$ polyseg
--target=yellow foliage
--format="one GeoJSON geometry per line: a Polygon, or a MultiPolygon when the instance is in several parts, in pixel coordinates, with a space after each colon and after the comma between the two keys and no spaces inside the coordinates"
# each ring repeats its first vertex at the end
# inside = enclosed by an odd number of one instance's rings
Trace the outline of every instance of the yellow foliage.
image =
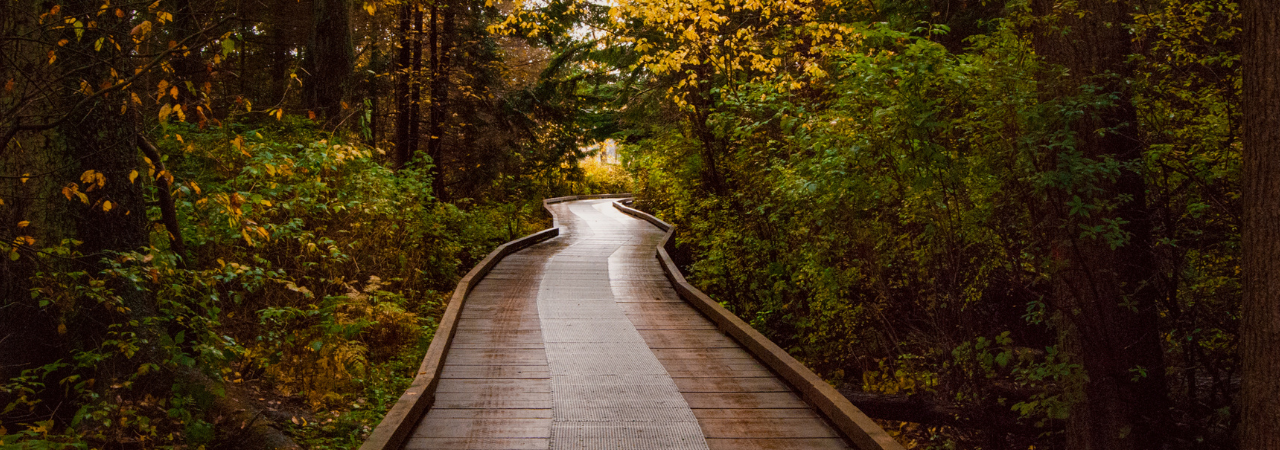
{"type": "MultiPolygon", "coordinates": [[[[280,361],[265,368],[266,372],[277,384],[277,388],[287,393],[296,392],[306,396],[312,406],[318,408],[342,401],[344,394],[352,394],[355,379],[364,375],[372,351],[379,358],[392,355],[418,339],[420,332],[418,316],[405,310],[396,303],[380,298],[383,281],[378,277],[372,276],[361,291],[345,283],[348,291],[345,295],[333,298],[332,323],[317,324],[301,330],[293,330],[289,333],[295,338],[291,343],[263,342],[252,352],[260,354],[280,354],[280,361]],[[334,329],[358,329],[356,336],[352,339],[334,329]]],[[[310,291],[289,281],[284,288],[310,296],[310,291]]]]}

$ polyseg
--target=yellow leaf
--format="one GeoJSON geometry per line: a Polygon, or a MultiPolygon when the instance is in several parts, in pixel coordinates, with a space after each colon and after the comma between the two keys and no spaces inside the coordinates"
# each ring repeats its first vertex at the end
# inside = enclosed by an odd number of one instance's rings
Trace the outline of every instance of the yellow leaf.
{"type": "Polygon", "coordinates": [[[168,116],[172,113],[172,105],[166,103],[161,109],[159,113],[159,119],[161,122],[165,121],[168,116]]]}
{"type": "Polygon", "coordinates": [[[29,236],[22,236],[21,239],[23,239],[25,243],[29,246],[34,245],[36,241],[33,237],[29,236]]]}
{"type": "Polygon", "coordinates": [[[83,183],[93,183],[95,180],[95,171],[91,169],[83,172],[79,179],[83,183]]]}
{"type": "Polygon", "coordinates": [[[112,203],[109,201],[104,201],[103,204],[102,208],[104,212],[109,212],[113,207],[112,203]]]}
{"type": "Polygon", "coordinates": [[[276,110],[275,115],[278,121],[282,120],[283,110],[283,108],[280,108],[276,110]]]}
{"type": "Polygon", "coordinates": [[[248,245],[252,246],[255,244],[248,233],[247,228],[242,228],[241,230],[242,232],[242,236],[248,244],[248,245]]]}
{"type": "Polygon", "coordinates": [[[183,138],[180,134],[176,134],[174,135],[176,140],[181,143],[185,143],[184,139],[183,138]]]}
{"type": "Polygon", "coordinates": [[[75,193],[82,202],[82,203],[87,204],[89,203],[88,199],[86,194],[79,192],[75,192],[75,193]]]}
{"type": "Polygon", "coordinates": [[[266,199],[260,201],[260,203],[264,206],[270,207],[274,204],[268,200],[264,200],[266,199]]]}
{"type": "Polygon", "coordinates": [[[136,170],[132,170],[129,175],[128,177],[131,184],[134,182],[138,175],[138,171],[136,170]]]}
{"type": "Polygon", "coordinates": [[[684,38],[689,41],[698,41],[699,39],[697,33],[693,29],[692,25],[685,29],[683,35],[684,38]]]}
{"type": "Polygon", "coordinates": [[[189,181],[188,183],[196,194],[199,195],[201,194],[201,190],[198,186],[194,181],[189,181]]]}
{"type": "Polygon", "coordinates": [[[363,7],[366,12],[371,16],[375,15],[376,11],[376,7],[373,3],[367,2],[365,2],[363,7]]]}
{"type": "Polygon", "coordinates": [[[30,176],[30,174],[28,173],[24,173],[20,179],[21,183],[23,183],[27,182],[30,176]]]}
{"type": "Polygon", "coordinates": [[[232,144],[243,154],[248,157],[252,156],[245,148],[243,136],[239,135],[233,140],[232,139],[232,144]]]}
{"type": "Polygon", "coordinates": [[[20,229],[29,225],[29,221],[19,221],[17,225],[20,229]]]}
{"type": "Polygon", "coordinates": [[[169,94],[173,99],[177,100],[179,95],[179,91],[177,87],[175,86],[174,86],[170,88],[169,94]]]}

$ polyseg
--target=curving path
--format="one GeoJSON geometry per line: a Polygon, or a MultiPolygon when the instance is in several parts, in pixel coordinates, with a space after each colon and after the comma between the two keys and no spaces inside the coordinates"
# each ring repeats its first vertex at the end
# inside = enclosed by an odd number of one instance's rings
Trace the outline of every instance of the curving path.
{"type": "Polygon", "coordinates": [[[432,405],[405,443],[405,449],[821,449],[850,448],[828,423],[768,369],[677,295],[653,254],[664,233],[651,224],[616,211],[609,200],[584,200],[550,205],[562,234],[505,257],[472,291],[463,307],[432,405]]]}

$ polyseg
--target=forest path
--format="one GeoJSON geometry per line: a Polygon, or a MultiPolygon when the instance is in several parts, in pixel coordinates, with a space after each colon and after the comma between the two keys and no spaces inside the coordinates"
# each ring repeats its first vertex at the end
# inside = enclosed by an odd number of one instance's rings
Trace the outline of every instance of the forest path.
{"type": "Polygon", "coordinates": [[[809,449],[850,448],[828,422],[764,365],[678,295],[653,254],[664,233],[651,224],[617,211],[610,200],[581,200],[550,205],[561,235],[505,257],[474,287],[462,309],[432,405],[404,444],[409,449],[809,449]]]}

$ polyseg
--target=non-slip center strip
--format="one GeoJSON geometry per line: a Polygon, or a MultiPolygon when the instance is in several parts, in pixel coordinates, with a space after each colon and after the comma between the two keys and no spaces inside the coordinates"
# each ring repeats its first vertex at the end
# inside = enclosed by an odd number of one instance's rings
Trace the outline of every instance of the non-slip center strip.
{"type": "Polygon", "coordinates": [[[589,204],[575,203],[568,206],[572,214],[563,214],[570,244],[551,258],[545,266],[537,301],[551,383],[552,413],[550,449],[708,449],[707,444],[696,419],[674,382],[617,303],[610,285],[612,264],[626,271],[619,259],[609,257],[620,250],[632,238],[627,233],[594,233],[593,229],[616,229],[617,223],[589,204]]]}

